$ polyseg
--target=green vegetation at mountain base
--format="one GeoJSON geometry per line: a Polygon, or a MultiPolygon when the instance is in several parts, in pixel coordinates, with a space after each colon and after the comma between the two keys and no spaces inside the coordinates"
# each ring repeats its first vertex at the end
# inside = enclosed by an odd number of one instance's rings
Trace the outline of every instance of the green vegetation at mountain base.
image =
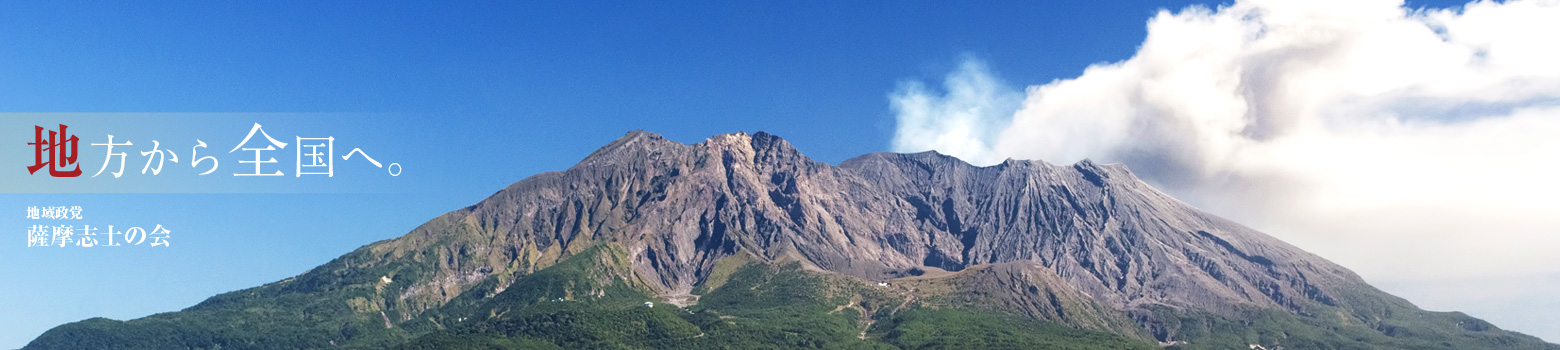
{"type": "MultiPolygon", "coordinates": [[[[798,264],[778,265],[752,263],[728,268],[712,289],[707,285],[698,305],[682,308],[658,303],[646,308],[642,303],[653,299],[647,295],[597,293],[598,297],[560,299],[562,295],[589,295],[592,285],[577,291],[559,289],[538,293],[538,289],[506,290],[488,300],[505,301],[451,309],[434,319],[467,321],[427,333],[398,347],[402,349],[509,349],[576,348],[617,349],[660,348],[693,349],[956,349],[960,348],[1015,349],[1152,349],[1151,345],[1109,333],[1079,330],[1054,324],[952,308],[927,308],[906,306],[898,296],[870,287],[861,280],[803,270],[798,264]],[[525,308],[512,308],[518,299],[531,303],[525,308]],[[491,315],[484,320],[471,321],[482,315],[491,315]]],[[[575,258],[536,274],[558,271],[583,272],[575,258]]],[[[516,283],[531,283],[534,276],[527,276],[516,283]]],[[[606,287],[630,285],[621,280],[606,287]]]]}
{"type": "MultiPolygon", "coordinates": [[[[921,281],[891,288],[856,278],[805,269],[800,263],[767,264],[742,254],[722,259],[705,283],[694,288],[700,295],[697,303],[683,308],[660,301],[633,270],[627,253],[615,245],[603,244],[584,250],[553,266],[520,276],[504,287],[491,277],[437,308],[398,323],[399,312],[375,309],[384,303],[364,303],[380,296],[372,286],[388,284],[379,277],[418,271],[404,266],[366,267],[358,274],[337,274],[339,281],[291,280],[220,295],[189,309],[124,322],[97,318],[56,327],[26,346],[30,349],[561,349],[1158,349],[1141,338],[1044,321],[964,303],[948,303],[947,292],[921,281]]],[[[1543,348],[1501,337],[1479,338],[1478,329],[1488,324],[1460,314],[1422,312],[1390,301],[1359,297],[1340,300],[1368,313],[1351,313],[1342,308],[1320,307],[1306,312],[1322,316],[1301,316],[1278,310],[1252,309],[1234,317],[1167,308],[1155,309],[1155,319],[1169,320],[1153,332],[1172,332],[1180,337],[1168,348],[1184,350],[1247,348],[1251,344],[1292,349],[1473,349],[1499,343],[1512,349],[1543,348]],[[1447,323],[1443,318],[1463,318],[1460,329],[1442,329],[1433,326],[1447,323]]],[[[336,260],[322,269],[348,262],[336,260]]]]}

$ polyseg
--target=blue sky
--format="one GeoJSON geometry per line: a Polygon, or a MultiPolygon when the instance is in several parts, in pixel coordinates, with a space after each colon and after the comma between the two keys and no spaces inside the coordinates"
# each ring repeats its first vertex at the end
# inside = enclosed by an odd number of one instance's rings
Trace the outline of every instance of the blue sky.
{"type": "MultiPolygon", "coordinates": [[[[563,169],[628,130],[645,129],[687,143],[720,133],[763,130],[785,137],[814,159],[835,163],[859,154],[888,150],[896,128],[888,97],[903,80],[937,81],[970,56],[988,63],[996,77],[1018,87],[1077,77],[1088,65],[1131,58],[1145,38],[1145,22],[1160,9],[1179,9],[1196,2],[1122,1],[911,3],[569,3],[565,5],[525,3],[227,2],[14,2],[0,10],[0,136],[15,145],[0,156],[14,170],[0,173],[1,226],[11,232],[0,249],[0,348],[17,348],[51,326],[95,316],[126,319],[185,308],[211,295],[290,277],[371,241],[396,237],[438,214],[474,203],[502,187],[537,172],[563,169]],[[108,132],[142,146],[155,139],[184,156],[197,138],[226,153],[258,121],[278,139],[325,134],[337,137],[338,147],[361,147],[378,160],[404,165],[403,176],[388,177],[374,169],[340,163],[333,179],[257,179],[256,183],[190,175],[186,157],[156,177],[141,174],[136,154],[122,178],[45,179],[24,174],[32,125],[69,124],[85,143],[101,142],[108,132]],[[26,249],[24,208],[36,205],[81,205],[91,225],[165,225],[176,231],[171,248],[26,249]],[[19,193],[40,191],[132,193],[19,193]]],[[[89,177],[101,163],[102,150],[83,145],[83,170],[89,177]]],[[[215,176],[237,170],[236,155],[226,155],[215,176]]],[[[1410,2],[1409,7],[1440,7],[1457,3],[1410,2]]]]}

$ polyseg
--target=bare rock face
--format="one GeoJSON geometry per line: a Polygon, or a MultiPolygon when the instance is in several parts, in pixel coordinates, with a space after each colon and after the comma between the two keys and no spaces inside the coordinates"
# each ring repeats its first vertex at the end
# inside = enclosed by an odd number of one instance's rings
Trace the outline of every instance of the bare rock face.
{"type": "Polygon", "coordinates": [[[955,271],[972,265],[1032,260],[1052,269],[1072,286],[1121,309],[1153,304],[1224,311],[1241,305],[1301,310],[1305,302],[1335,303],[1328,286],[1363,283],[1358,276],[1337,265],[1242,226],[1199,211],[1148,186],[1121,164],[1101,165],[1085,160],[1071,166],[1058,166],[1036,161],[1009,161],[990,167],[975,167],[948,156],[930,152],[915,154],[872,154],[848,160],[840,167],[872,180],[915,213],[914,224],[927,237],[904,243],[906,255],[927,265],[955,271]]]}
{"type": "Polygon", "coordinates": [[[1348,270],[1249,229],[1202,212],[1149,187],[1121,165],[1099,165],[1086,160],[1068,167],[1033,161],[1008,161],[992,167],[975,167],[954,158],[931,152],[912,154],[874,153],[845,161],[838,167],[810,160],[780,138],[764,133],[718,135],[698,144],[684,145],[646,132],[634,132],[602,148],[565,172],[541,174],[511,186],[463,212],[500,247],[471,242],[470,251],[495,255],[487,264],[453,274],[480,274],[529,255],[556,258],[580,242],[615,241],[633,250],[637,271],[663,290],[686,290],[699,281],[716,259],[744,250],[767,259],[800,261],[820,269],[871,279],[888,279],[925,265],[955,272],[974,265],[1026,261],[1042,263],[1076,288],[1120,308],[1151,304],[1217,309],[1241,305],[1295,309],[1305,302],[1334,303],[1327,286],[1363,282],[1348,270]]]}
{"type": "MultiPolygon", "coordinates": [[[[879,281],[937,271],[985,269],[1046,286],[1034,289],[987,276],[991,284],[1019,293],[1045,291],[1050,296],[991,298],[1044,319],[1064,308],[1044,306],[1077,294],[1129,316],[1163,341],[1175,337],[1159,310],[1192,310],[1232,316],[1248,310],[1273,310],[1311,317],[1320,310],[1349,310],[1349,320],[1380,320],[1397,310],[1419,310],[1407,302],[1374,289],[1349,270],[1243,226],[1205,213],[1148,186],[1121,164],[1100,165],[1087,160],[1068,166],[1013,160],[982,168],[933,152],[910,154],[878,153],[855,157],[836,166],[810,160],[781,138],[763,132],[723,134],[689,146],[637,130],[605,146],[565,171],[539,174],[509,186],[478,204],[440,216],[406,236],[365,246],[367,266],[409,260],[438,266],[416,275],[396,300],[385,300],[382,307],[403,320],[437,307],[488,278],[497,278],[497,293],[516,277],[549,266],[592,245],[609,241],[627,249],[634,271],[646,286],[668,295],[685,294],[708,277],[718,259],[740,253],[773,262],[799,262],[808,268],[879,281]]],[[[1110,315],[1075,318],[1074,324],[1103,323],[1110,315]]]]}

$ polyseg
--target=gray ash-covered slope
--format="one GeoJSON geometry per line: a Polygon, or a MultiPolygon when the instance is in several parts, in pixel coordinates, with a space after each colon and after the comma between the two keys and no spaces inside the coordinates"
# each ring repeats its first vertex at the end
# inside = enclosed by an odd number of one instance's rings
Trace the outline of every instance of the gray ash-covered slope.
{"type": "Polygon", "coordinates": [[[499,209],[479,204],[479,217],[501,232],[524,236],[551,228],[552,237],[537,235],[531,241],[572,241],[577,235],[631,242],[641,272],[669,290],[690,288],[715,259],[741,249],[772,259],[793,258],[823,269],[870,279],[886,279],[923,266],[955,271],[973,265],[1032,260],[1044,264],[1082,291],[1123,309],[1150,304],[1225,310],[1242,305],[1296,309],[1308,301],[1336,304],[1329,287],[1364,283],[1348,270],[1244,227],[1196,210],[1149,187],[1120,165],[1098,165],[1086,160],[1070,167],[1035,161],[1009,161],[992,167],[978,167],[932,152],[913,154],[876,153],[847,160],[837,167],[809,160],[782,139],[765,133],[720,135],[697,145],[686,145],[638,131],[602,149],[571,170],[556,176],[572,190],[566,199],[497,197],[499,209]],[[514,227],[505,223],[531,223],[533,227],[514,227]],[[586,220],[558,225],[573,216],[586,220]],[[573,232],[556,230],[562,226],[580,227],[573,232]]]}
{"type": "MultiPolygon", "coordinates": [[[[1014,160],[981,168],[935,152],[910,154],[876,153],[853,158],[836,166],[810,160],[781,138],[766,133],[718,135],[690,146],[637,130],[597,150],[573,168],[528,177],[471,206],[442,215],[401,237],[371,244],[294,278],[221,295],[184,311],[148,318],[173,325],[181,318],[227,320],[243,310],[305,308],[303,319],[332,330],[304,340],[320,343],[336,338],[335,328],[379,334],[390,343],[419,335],[410,325],[459,298],[480,299],[500,294],[528,275],[602,244],[620,247],[630,271],[622,277],[639,288],[681,301],[699,292],[729,257],[778,265],[796,263],[809,270],[907,286],[900,309],[913,304],[981,308],[1174,345],[1272,343],[1334,348],[1511,348],[1560,349],[1535,338],[1503,330],[1463,314],[1427,312],[1372,287],[1349,270],[1246,227],[1205,213],[1148,186],[1122,165],[1084,161],[1068,166],[1014,160]]],[[[266,321],[291,325],[296,314],[282,310],[266,321]]],[[[62,336],[92,329],[62,327],[50,332],[62,336]]]]}
{"type": "Polygon", "coordinates": [[[1036,261],[1055,271],[1071,285],[1119,308],[1130,309],[1149,304],[1227,311],[1240,305],[1296,309],[1306,302],[1336,303],[1325,287],[1363,283],[1358,276],[1334,264],[1242,226],[1199,211],[1146,185],[1120,164],[1101,165],[1085,160],[1071,166],[1058,166],[1036,161],[1008,161],[991,167],[975,167],[954,158],[932,152],[913,154],[878,153],[847,160],[839,166],[876,183],[902,211],[915,212],[912,233],[886,231],[898,252],[925,265],[955,270],[972,265],[1016,261],[1036,261]]]}
{"type": "MultiPolygon", "coordinates": [[[[698,144],[684,144],[637,130],[603,147],[567,171],[541,174],[515,184],[461,213],[488,234],[449,248],[489,258],[436,281],[468,281],[528,256],[552,257],[568,255],[551,252],[608,240],[630,250],[636,272],[659,292],[679,295],[703,281],[718,259],[741,251],[772,261],[798,261],[815,268],[872,280],[901,277],[927,269],[958,270],[981,264],[1035,262],[1059,276],[1069,287],[1130,315],[1162,340],[1175,341],[1182,322],[1164,319],[1190,311],[1240,319],[1257,310],[1278,310],[1297,315],[1327,317],[1388,330],[1402,326],[1381,323],[1419,310],[1407,302],[1374,289],[1349,270],[1256,231],[1198,210],[1148,186],[1120,164],[1101,165],[1086,160],[1070,166],[1013,160],[982,168],[933,152],[911,154],[877,153],[853,158],[835,166],[810,160],[781,138],[766,133],[718,135],[698,144]]],[[[1438,315],[1430,327],[1455,332],[1494,329],[1482,321],[1459,315],[1438,315]]],[[[424,230],[427,240],[443,235],[436,230],[424,230]]]]}

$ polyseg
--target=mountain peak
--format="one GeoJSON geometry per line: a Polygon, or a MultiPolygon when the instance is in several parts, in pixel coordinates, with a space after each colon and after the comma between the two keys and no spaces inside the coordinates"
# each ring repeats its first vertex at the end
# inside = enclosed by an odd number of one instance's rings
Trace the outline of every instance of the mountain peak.
{"type": "MultiPolygon", "coordinates": [[[[791,264],[895,296],[883,305],[975,308],[1065,323],[1071,327],[1111,331],[1132,337],[1215,348],[1244,348],[1247,340],[1279,341],[1291,348],[1557,348],[1463,315],[1427,312],[1372,287],[1347,269],[1256,231],[1191,207],[1138,180],[1124,165],[1081,160],[1069,166],[1014,159],[983,168],[937,152],[866,154],[833,166],[809,160],[784,139],[765,132],[719,134],[691,146],[637,129],[602,147],[568,170],[532,175],[474,205],[432,219],[404,236],[370,244],[299,276],[254,288],[220,295],[180,313],[153,315],[158,322],[89,321],[44,335],[38,344],[79,344],[81,330],[117,329],[137,339],[194,339],[170,346],[125,346],[129,348],[206,348],[249,341],[249,336],[191,320],[195,314],[251,320],[255,306],[279,308],[268,315],[290,323],[324,325],[314,337],[275,333],[268,341],[293,342],[276,348],[321,348],[368,329],[417,334],[416,324],[439,329],[462,322],[487,321],[526,306],[507,302],[549,300],[563,307],[570,298],[610,295],[605,285],[621,279],[624,287],[686,302],[734,280],[732,261],[772,265],[791,264]],[[320,299],[340,313],[321,321],[296,308],[301,297],[320,299]],[[441,311],[494,303],[477,320],[429,318],[441,311]],[[200,338],[143,335],[186,328],[206,333],[200,338]],[[554,279],[567,269],[586,273],[583,281],[554,279]],[[576,292],[548,292],[549,286],[585,286],[576,292]],[[600,264],[564,264],[573,257],[591,257],[600,264]]],[[[872,304],[846,298],[819,308],[828,314],[872,304]]],[[[883,315],[856,309],[857,315],[883,315]]]]}
{"type": "Polygon", "coordinates": [[[790,145],[789,142],[778,136],[762,131],[758,131],[751,136],[751,141],[755,149],[763,149],[780,148],[792,150],[796,149],[790,145]]]}
{"type": "Polygon", "coordinates": [[[798,164],[812,162],[787,141],[776,135],[761,131],[751,134],[740,132],[715,135],[693,146],[707,148],[723,152],[726,156],[752,163],[798,164]]]}
{"type": "Polygon", "coordinates": [[[687,145],[666,139],[662,135],[642,130],[632,130],[621,137],[599,148],[586,157],[579,165],[628,160],[669,149],[687,145]]]}
{"type": "Polygon", "coordinates": [[[740,131],[739,132],[720,134],[714,135],[704,141],[707,143],[727,145],[738,145],[745,144],[749,147],[755,149],[765,149],[777,147],[783,148],[794,149],[790,146],[789,142],[778,136],[764,131],[760,131],[750,134],[740,131]]]}
{"type": "Polygon", "coordinates": [[[623,136],[604,146],[603,148],[611,147],[615,145],[620,146],[624,146],[634,144],[641,142],[654,142],[666,140],[665,137],[659,134],[640,129],[636,129],[628,132],[623,136]]]}

